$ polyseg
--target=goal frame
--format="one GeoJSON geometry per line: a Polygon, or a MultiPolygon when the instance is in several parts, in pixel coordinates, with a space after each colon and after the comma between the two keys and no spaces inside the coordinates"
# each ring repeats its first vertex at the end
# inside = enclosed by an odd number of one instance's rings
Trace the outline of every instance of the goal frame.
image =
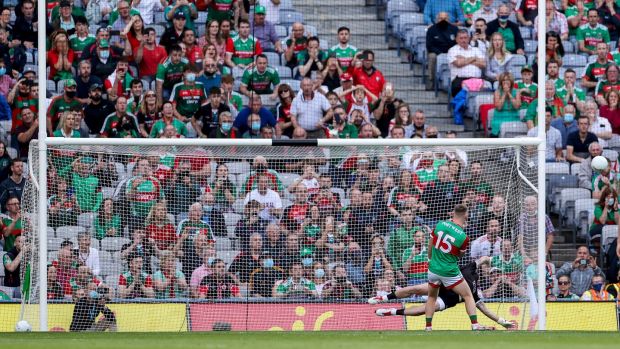
{"type": "MultiPolygon", "coordinates": [[[[47,106],[45,98],[39,98],[38,104],[39,112],[38,152],[39,162],[38,169],[30,168],[31,177],[39,193],[38,211],[39,241],[39,287],[39,331],[48,332],[47,273],[47,230],[40,227],[47,227],[47,189],[48,145],[99,145],[122,146],[169,146],[180,145],[203,146],[308,146],[331,147],[354,146],[474,146],[503,147],[537,146],[537,188],[527,181],[525,182],[537,193],[538,201],[537,243],[538,255],[538,276],[545,275],[545,199],[545,155],[546,147],[545,124],[545,88],[538,88],[537,120],[538,126],[537,137],[504,139],[478,138],[398,139],[340,139],[296,140],[284,141],[265,139],[153,139],[61,138],[48,137],[46,131],[47,118],[46,114],[47,106]],[[32,170],[38,170],[38,181],[35,181],[32,170]]],[[[45,21],[38,21],[38,63],[39,91],[46,91],[46,51],[41,48],[46,47],[47,35],[45,21]]],[[[538,282],[537,294],[539,307],[538,316],[538,330],[546,330],[545,293],[545,282],[538,282]]],[[[38,18],[46,18],[46,7],[44,1],[38,0],[38,18]]],[[[546,19],[543,15],[538,22],[538,33],[546,33],[546,19]]],[[[538,77],[545,77],[545,64],[538,64],[538,77]]],[[[545,62],[545,50],[538,50],[537,57],[538,62],[545,62]]],[[[539,34],[537,47],[545,47],[545,36],[539,34]]],[[[538,8],[545,9],[545,0],[538,0],[538,8]]],[[[519,170],[519,176],[524,177],[519,170]]]]}

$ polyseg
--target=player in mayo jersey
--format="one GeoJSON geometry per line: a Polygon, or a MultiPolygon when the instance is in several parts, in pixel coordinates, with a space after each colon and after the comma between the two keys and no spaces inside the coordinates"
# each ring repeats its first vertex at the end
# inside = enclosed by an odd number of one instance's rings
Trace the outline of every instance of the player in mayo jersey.
{"type": "Polygon", "coordinates": [[[458,261],[468,247],[469,239],[464,230],[468,215],[467,207],[459,204],[455,206],[452,219],[438,222],[431,236],[428,249],[429,258],[428,283],[428,297],[425,310],[426,318],[426,331],[432,330],[432,320],[435,310],[439,291],[441,286],[453,291],[463,298],[467,312],[470,318],[473,330],[478,330],[480,326],[477,321],[475,300],[470,289],[464,281],[458,265],[458,261]]]}
{"type": "MultiPolygon", "coordinates": [[[[490,264],[490,258],[485,256],[475,261],[472,261],[460,269],[461,272],[470,289],[477,307],[483,314],[500,325],[506,328],[514,328],[514,323],[506,320],[489,310],[480,298],[481,291],[478,287],[479,279],[478,269],[481,264],[490,264]]],[[[428,283],[411,286],[398,289],[386,295],[373,297],[367,300],[369,304],[376,304],[397,299],[409,298],[414,295],[422,296],[428,294],[428,283]]],[[[436,311],[442,311],[453,307],[464,301],[459,295],[443,286],[440,287],[436,305],[436,311]]],[[[420,306],[398,309],[394,308],[378,309],[375,312],[377,316],[391,316],[395,315],[406,316],[420,316],[425,314],[425,304],[420,306]]],[[[494,327],[484,327],[480,326],[484,329],[492,330],[494,327]]]]}

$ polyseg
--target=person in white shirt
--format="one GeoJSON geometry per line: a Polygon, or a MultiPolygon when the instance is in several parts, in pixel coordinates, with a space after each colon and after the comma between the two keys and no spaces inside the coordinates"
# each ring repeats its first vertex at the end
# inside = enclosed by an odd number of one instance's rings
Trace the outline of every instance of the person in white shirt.
{"type": "Polygon", "coordinates": [[[452,96],[456,96],[462,89],[462,82],[471,78],[482,78],[482,70],[486,68],[486,55],[476,47],[470,46],[470,35],[468,29],[460,29],[457,33],[456,42],[458,43],[448,51],[448,61],[450,69],[450,73],[452,82],[451,87],[452,96]]]}
{"type": "Polygon", "coordinates": [[[327,99],[321,93],[315,93],[313,80],[309,78],[304,78],[301,82],[301,92],[293,100],[290,112],[290,117],[294,128],[302,127],[307,133],[307,139],[325,138],[324,124],[332,119],[333,112],[327,99]]]}
{"type": "Polygon", "coordinates": [[[482,0],[482,6],[479,10],[475,11],[472,15],[472,19],[475,21],[480,18],[484,19],[486,24],[496,19],[497,19],[497,9],[493,5],[493,0],[482,0]]]}
{"type": "Polygon", "coordinates": [[[258,176],[257,188],[248,193],[245,198],[244,203],[246,206],[250,201],[254,200],[260,203],[264,208],[264,214],[268,216],[269,219],[281,216],[283,205],[279,194],[275,191],[269,188],[269,177],[261,172],[258,176]]]}
{"type": "Polygon", "coordinates": [[[260,0],[260,4],[266,8],[266,21],[267,21],[274,24],[279,24],[280,19],[279,17],[279,13],[281,5],[281,1],[267,0],[260,0]]]}
{"type": "Polygon", "coordinates": [[[143,21],[144,26],[148,26],[154,22],[154,11],[163,11],[168,4],[167,0],[132,0],[131,7],[139,11],[143,21]]]}
{"type": "Polygon", "coordinates": [[[608,119],[598,116],[598,105],[592,100],[588,100],[585,104],[585,115],[590,119],[590,125],[589,132],[594,133],[598,137],[598,141],[600,145],[604,148],[608,148],[608,142],[612,137],[612,128],[610,123],[608,119]]]}
{"type": "Polygon", "coordinates": [[[95,277],[100,274],[100,263],[99,259],[98,250],[91,247],[91,234],[87,232],[82,232],[78,234],[78,260],[80,264],[89,267],[95,277]]]}
{"type": "MultiPolygon", "coordinates": [[[[546,107],[545,114],[545,123],[546,145],[546,153],[545,157],[547,162],[563,162],[565,161],[563,153],[562,142],[562,136],[559,130],[551,126],[552,115],[552,111],[550,107],[546,107]]],[[[527,134],[528,137],[537,137],[538,131],[538,127],[532,127],[527,134]]]]}
{"type": "Polygon", "coordinates": [[[495,256],[499,256],[501,253],[501,247],[502,239],[499,235],[501,231],[501,225],[497,219],[490,219],[487,224],[487,233],[473,241],[471,248],[470,254],[472,259],[477,259],[484,256],[490,257],[495,256]]]}

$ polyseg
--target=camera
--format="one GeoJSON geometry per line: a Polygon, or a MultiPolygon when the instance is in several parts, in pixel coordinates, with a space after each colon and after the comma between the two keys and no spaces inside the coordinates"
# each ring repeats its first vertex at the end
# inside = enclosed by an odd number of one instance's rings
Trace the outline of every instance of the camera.
{"type": "Polygon", "coordinates": [[[481,34],[482,32],[480,28],[477,28],[475,31],[476,34],[481,34]]]}
{"type": "Polygon", "coordinates": [[[342,123],[342,119],[340,114],[338,113],[336,113],[334,114],[335,122],[338,124],[342,123]]]}
{"type": "Polygon", "coordinates": [[[579,263],[580,263],[581,266],[583,266],[587,265],[588,261],[585,259],[581,259],[579,263]]]}

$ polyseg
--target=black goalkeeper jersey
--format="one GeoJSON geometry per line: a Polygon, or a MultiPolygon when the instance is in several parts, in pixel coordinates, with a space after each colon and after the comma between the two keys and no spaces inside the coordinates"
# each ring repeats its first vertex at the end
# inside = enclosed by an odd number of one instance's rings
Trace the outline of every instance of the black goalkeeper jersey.
{"type": "MultiPolygon", "coordinates": [[[[473,261],[460,268],[461,272],[471,291],[474,299],[477,304],[480,300],[478,292],[478,280],[479,276],[477,272],[477,265],[475,261],[473,261]]],[[[455,306],[462,301],[461,297],[453,291],[446,288],[442,285],[440,288],[438,297],[439,297],[444,301],[446,308],[450,308],[455,306]]]]}

